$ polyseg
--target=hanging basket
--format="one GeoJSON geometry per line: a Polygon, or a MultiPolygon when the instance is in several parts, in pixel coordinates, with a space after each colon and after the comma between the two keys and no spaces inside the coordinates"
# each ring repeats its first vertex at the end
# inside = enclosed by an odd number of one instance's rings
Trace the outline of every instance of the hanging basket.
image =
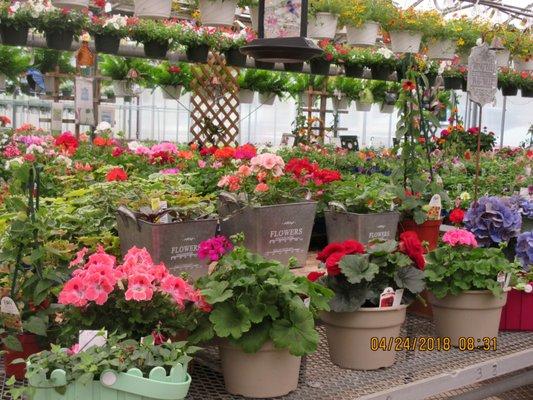
{"type": "Polygon", "coordinates": [[[162,87],[162,90],[163,98],[167,100],[178,100],[181,94],[183,87],[182,85],[179,85],[175,86],[166,86],[162,87]]]}
{"type": "Polygon", "coordinates": [[[510,58],[510,51],[506,49],[501,49],[503,50],[497,50],[495,51],[496,57],[496,62],[497,68],[508,67],[510,58]]]}
{"type": "Polygon", "coordinates": [[[0,26],[0,35],[2,44],[12,46],[26,46],[27,42],[28,32],[29,28],[18,29],[13,27],[7,26],[0,26]]]}
{"type": "Polygon", "coordinates": [[[196,46],[191,46],[187,48],[186,53],[188,61],[198,63],[207,63],[208,56],[209,52],[209,47],[206,45],[198,45],[196,46]]]}
{"type": "Polygon", "coordinates": [[[5,91],[6,87],[6,76],[4,74],[0,73],[0,91],[5,91]]]}
{"type": "Polygon", "coordinates": [[[463,92],[467,92],[467,80],[466,78],[462,78],[462,85],[461,89],[463,92]]]}
{"type": "Polygon", "coordinates": [[[389,80],[392,73],[393,73],[394,69],[386,65],[374,65],[371,67],[372,75],[372,79],[377,80],[385,81],[389,80]]]}
{"type": "Polygon", "coordinates": [[[284,70],[288,72],[302,72],[303,70],[303,63],[284,63],[284,70]]]}
{"type": "Polygon", "coordinates": [[[522,71],[533,71],[533,58],[526,60],[521,59],[523,60],[517,59],[513,60],[514,65],[514,69],[521,72],[522,71]]]}
{"type": "Polygon", "coordinates": [[[131,82],[127,80],[114,80],[113,83],[113,90],[116,97],[129,97],[134,96],[134,92],[132,88],[131,82]]]}
{"type": "Polygon", "coordinates": [[[239,67],[245,67],[246,65],[247,60],[247,56],[244,54],[240,52],[239,48],[231,48],[224,53],[225,55],[227,65],[229,65],[239,67]]]}
{"type": "Polygon", "coordinates": [[[169,49],[169,42],[149,41],[143,42],[144,48],[144,52],[147,58],[151,58],[162,59],[166,58],[167,53],[169,49]]]}
{"type": "Polygon", "coordinates": [[[74,35],[74,31],[61,31],[57,32],[45,32],[46,42],[48,48],[50,49],[64,51],[70,51],[71,49],[74,35]]]}
{"type": "Polygon", "coordinates": [[[134,10],[135,16],[140,18],[161,19],[169,18],[171,13],[171,8],[172,0],[135,0],[134,5],[134,10]]]}
{"type": "Polygon", "coordinates": [[[331,64],[332,63],[322,58],[314,58],[309,61],[310,65],[311,72],[312,74],[323,75],[329,75],[330,68],[331,64]]]}
{"type": "Polygon", "coordinates": [[[395,109],[395,105],[394,104],[390,104],[382,103],[380,107],[380,109],[381,113],[388,114],[393,114],[395,109]]]}
{"type": "Polygon", "coordinates": [[[213,26],[232,26],[234,21],[237,4],[237,0],[199,0],[199,4],[200,18],[202,25],[213,26]]]}
{"type": "Polygon", "coordinates": [[[310,16],[309,19],[307,32],[309,37],[315,39],[334,39],[337,29],[338,15],[326,12],[319,12],[314,16],[310,16]]]}
{"type": "Polygon", "coordinates": [[[446,90],[458,90],[462,89],[463,79],[464,78],[458,77],[444,77],[444,86],[446,90]]]}
{"type": "Polygon", "coordinates": [[[356,110],[359,111],[363,112],[367,112],[371,111],[372,105],[374,103],[363,102],[359,100],[357,100],[356,103],[356,110]]]}
{"type": "Polygon", "coordinates": [[[52,0],[52,5],[58,8],[65,9],[73,9],[80,10],[88,7],[89,5],[89,0],[52,0]]]}
{"type": "Polygon", "coordinates": [[[333,109],[337,111],[340,110],[344,110],[348,109],[349,105],[349,102],[345,94],[340,96],[341,97],[335,96],[332,99],[333,109]]]}
{"type": "Polygon", "coordinates": [[[253,104],[255,95],[255,92],[251,90],[245,89],[240,89],[239,92],[239,100],[241,104],[253,104]]]}
{"type": "Polygon", "coordinates": [[[313,94],[311,97],[311,101],[308,94],[309,93],[304,92],[300,94],[299,98],[302,108],[307,109],[311,106],[312,108],[316,103],[317,99],[313,94]]]}
{"type": "Polygon", "coordinates": [[[533,88],[526,88],[522,87],[521,89],[521,93],[522,97],[528,98],[532,98],[533,96],[533,88]]]}
{"type": "Polygon", "coordinates": [[[502,86],[501,90],[503,96],[516,96],[518,93],[518,87],[515,85],[505,85],[507,86],[502,86]]]}
{"type": "Polygon", "coordinates": [[[56,78],[52,76],[49,76],[45,75],[44,78],[45,93],[49,95],[53,95],[55,91],[55,86],[56,78]]]}
{"type": "Polygon", "coordinates": [[[427,56],[431,59],[444,60],[451,60],[455,57],[456,45],[452,40],[434,40],[429,44],[428,48],[428,52],[427,56]]]}
{"type": "Polygon", "coordinates": [[[273,93],[259,93],[259,100],[260,104],[267,105],[273,105],[275,101],[276,97],[277,96],[273,93]]]}
{"type": "Polygon", "coordinates": [[[347,42],[349,45],[364,46],[374,46],[378,37],[379,29],[380,26],[378,22],[369,21],[358,27],[348,26],[346,27],[347,33],[347,42]]]}
{"type": "Polygon", "coordinates": [[[404,31],[389,31],[391,42],[391,48],[393,52],[398,53],[418,53],[420,49],[420,46],[422,38],[422,33],[418,32],[404,31]]]}
{"type": "Polygon", "coordinates": [[[94,35],[95,45],[96,52],[101,53],[112,54],[117,55],[120,45],[121,38],[117,36],[99,34],[94,35]]]}
{"type": "Polygon", "coordinates": [[[346,77],[357,78],[362,78],[364,73],[364,67],[359,65],[351,64],[345,64],[345,73],[346,77]]]}

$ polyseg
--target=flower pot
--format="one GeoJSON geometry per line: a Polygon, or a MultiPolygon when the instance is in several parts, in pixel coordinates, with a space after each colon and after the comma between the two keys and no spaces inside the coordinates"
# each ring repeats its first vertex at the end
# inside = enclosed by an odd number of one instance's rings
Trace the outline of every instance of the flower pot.
{"type": "Polygon", "coordinates": [[[120,45],[121,38],[118,36],[107,35],[99,34],[94,35],[95,46],[96,52],[100,53],[113,54],[117,55],[120,45]]]}
{"type": "Polygon", "coordinates": [[[275,63],[259,61],[258,60],[254,60],[254,64],[256,68],[260,69],[269,70],[273,70],[275,66],[275,63]]]}
{"type": "Polygon", "coordinates": [[[372,75],[372,79],[375,80],[380,80],[385,81],[389,80],[390,76],[394,70],[394,69],[388,66],[382,65],[374,65],[371,67],[372,75]]]}
{"type": "Polygon", "coordinates": [[[433,250],[437,247],[439,236],[440,225],[442,224],[442,220],[432,220],[426,221],[422,224],[418,225],[414,220],[403,220],[399,222],[398,229],[398,233],[400,234],[406,231],[412,231],[416,232],[420,240],[428,242],[429,250],[433,250]]]}
{"type": "Polygon", "coordinates": [[[464,346],[463,342],[468,338],[473,338],[475,347],[483,346],[483,338],[492,338],[497,337],[502,309],[506,302],[508,293],[504,293],[501,298],[493,295],[489,290],[473,290],[471,291],[466,291],[456,296],[449,295],[442,299],[438,299],[430,292],[428,297],[432,307],[436,331],[437,336],[441,337],[450,338],[452,346],[464,346]]]}
{"type": "Polygon", "coordinates": [[[467,80],[466,78],[462,78],[462,82],[461,89],[463,92],[467,92],[467,80]]]}
{"type": "Polygon", "coordinates": [[[259,17],[259,8],[256,4],[256,6],[251,6],[249,7],[251,22],[252,27],[255,32],[257,32],[259,29],[259,21],[258,23],[259,17]]]}
{"type": "Polygon", "coordinates": [[[315,16],[309,16],[308,26],[307,31],[308,37],[315,39],[334,39],[337,29],[338,15],[326,12],[317,12],[315,16]]]}
{"type": "Polygon", "coordinates": [[[335,96],[332,99],[332,101],[334,110],[344,110],[348,109],[349,105],[348,98],[344,95],[339,96],[341,97],[335,96]]]}
{"type": "Polygon", "coordinates": [[[369,21],[358,27],[348,26],[346,27],[347,33],[347,41],[349,45],[364,46],[374,46],[378,37],[379,29],[379,23],[371,21],[369,21]]]}
{"type": "Polygon", "coordinates": [[[501,89],[503,97],[504,96],[516,96],[518,93],[518,87],[515,85],[508,85],[504,86],[502,85],[501,89]]]}
{"type": "Polygon", "coordinates": [[[305,266],[316,210],[317,202],[306,202],[265,206],[240,208],[232,203],[221,200],[219,204],[219,210],[221,234],[228,237],[234,234],[243,232],[245,236],[244,246],[268,259],[277,260],[284,264],[288,264],[290,257],[296,257],[299,266],[305,266]]]}
{"type": "Polygon", "coordinates": [[[533,71],[533,58],[531,58],[527,60],[523,59],[517,59],[513,60],[514,65],[514,69],[521,72],[522,71],[533,71]]]}
{"type": "Polygon", "coordinates": [[[69,51],[71,50],[74,33],[73,31],[61,31],[57,32],[45,32],[46,42],[48,48],[51,49],[65,51],[69,51]]]}
{"type": "Polygon", "coordinates": [[[303,63],[284,63],[284,70],[290,72],[302,72],[303,70],[303,63]]]}
{"type": "Polygon", "coordinates": [[[362,78],[364,73],[364,67],[359,65],[349,64],[345,64],[345,73],[346,77],[357,78],[362,78]]]}
{"type": "Polygon", "coordinates": [[[435,40],[429,43],[427,56],[431,59],[446,60],[452,60],[455,56],[456,44],[451,40],[435,40]]]}
{"type": "Polygon", "coordinates": [[[207,63],[207,61],[209,53],[209,46],[207,45],[196,45],[198,46],[193,46],[187,47],[186,53],[188,61],[198,63],[207,63]]]}
{"type": "Polygon", "coordinates": [[[508,294],[507,303],[503,308],[499,330],[524,331],[533,331],[533,293],[527,293],[513,289],[508,294]]]}
{"type": "Polygon", "coordinates": [[[147,41],[143,43],[144,47],[144,52],[147,58],[155,58],[162,59],[166,57],[169,47],[169,41],[164,42],[154,41],[147,41]]]}
{"type": "Polygon", "coordinates": [[[533,96],[533,88],[526,88],[522,87],[521,89],[521,93],[522,97],[528,98],[532,98],[533,96]]]}
{"type": "Polygon", "coordinates": [[[12,364],[13,361],[20,358],[26,359],[31,355],[35,354],[43,350],[39,343],[38,344],[37,335],[24,333],[17,336],[22,346],[22,351],[20,352],[11,350],[4,347],[5,354],[4,355],[4,363],[5,373],[7,378],[13,376],[18,380],[23,380],[26,372],[26,366],[24,363],[20,364],[12,364]]]}
{"type": "Polygon", "coordinates": [[[380,110],[381,112],[386,114],[390,114],[394,113],[395,109],[395,104],[393,104],[381,103],[380,110]]]}
{"type": "Polygon", "coordinates": [[[172,0],[134,0],[134,10],[135,16],[140,18],[161,19],[169,18],[171,13],[171,8],[172,0]]]}
{"type": "Polygon", "coordinates": [[[44,77],[45,93],[49,95],[53,95],[55,93],[56,87],[56,78],[52,76],[49,76],[45,75],[44,77]]]}
{"type": "Polygon", "coordinates": [[[131,81],[125,80],[115,80],[111,83],[113,83],[113,90],[116,97],[129,97],[134,95],[135,94],[132,88],[132,86],[131,81]]]}
{"type": "Polygon", "coordinates": [[[234,21],[237,4],[237,0],[199,0],[200,22],[201,20],[202,25],[215,26],[232,26],[234,21]]]}
{"type": "Polygon", "coordinates": [[[69,382],[65,371],[58,369],[51,371],[50,378],[44,373],[29,380],[29,386],[35,389],[34,399],[77,400],[81,399],[90,400],[105,400],[114,399],[129,400],[142,399],[179,400],[186,398],[191,382],[191,377],[186,371],[187,367],[177,364],[167,373],[164,367],[156,367],[151,370],[148,376],[143,377],[139,370],[135,368],[125,372],[118,372],[111,370],[107,370],[102,373],[99,379],[85,384],[78,381],[69,382]]]}
{"type": "Polygon", "coordinates": [[[444,77],[444,86],[446,90],[458,90],[462,89],[463,79],[462,77],[444,77]]]}
{"type": "Polygon", "coordinates": [[[372,105],[374,103],[363,102],[359,100],[357,100],[356,103],[356,110],[359,111],[363,112],[367,112],[371,111],[372,105]]]}
{"type": "Polygon", "coordinates": [[[65,98],[71,97],[73,93],[73,91],[69,89],[67,90],[61,90],[61,96],[65,98]]]}
{"type": "Polygon", "coordinates": [[[240,89],[239,92],[239,100],[241,104],[253,104],[254,100],[255,92],[247,89],[240,89]]]}
{"type": "Polygon", "coordinates": [[[226,390],[231,394],[254,398],[270,398],[286,395],[297,388],[301,361],[301,357],[292,356],[287,349],[277,349],[271,342],[267,342],[257,353],[250,354],[246,353],[241,349],[231,344],[227,341],[223,341],[219,346],[222,368],[226,390]]]}
{"type": "Polygon", "coordinates": [[[237,48],[231,48],[224,53],[225,55],[227,65],[229,65],[239,67],[246,67],[247,57],[245,54],[241,53],[239,49],[237,48]]]}
{"type": "Polygon", "coordinates": [[[0,91],[4,91],[6,88],[6,76],[4,74],[0,73],[0,91]]]}
{"type": "Polygon", "coordinates": [[[277,96],[273,93],[259,93],[259,100],[260,104],[266,105],[270,105],[270,106],[274,104],[276,97],[277,96]]]}
{"type": "Polygon", "coordinates": [[[312,107],[316,104],[317,98],[316,96],[312,95],[311,98],[309,97],[308,93],[304,93],[306,92],[300,94],[299,98],[302,108],[306,109],[310,107],[311,106],[312,107]]]}
{"type": "Polygon", "coordinates": [[[395,239],[400,214],[397,212],[392,212],[369,214],[361,214],[349,212],[333,211],[324,211],[325,217],[328,240],[329,243],[344,242],[342,241],[353,239],[365,244],[376,239],[391,240],[395,239]]]}
{"type": "Polygon", "coordinates": [[[497,50],[495,51],[496,59],[496,64],[497,68],[506,67],[508,67],[509,63],[510,55],[510,51],[506,49],[502,49],[504,50],[497,50]]]}
{"type": "Polygon", "coordinates": [[[28,27],[20,29],[8,26],[0,26],[0,35],[2,44],[12,46],[26,46],[27,42],[28,32],[29,28],[28,27]]]}
{"type": "Polygon", "coordinates": [[[167,100],[176,100],[180,98],[181,92],[184,86],[180,85],[175,85],[177,86],[166,86],[162,87],[162,90],[163,98],[167,100]]]}
{"type": "Polygon", "coordinates": [[[393,52],[398,53],[418,53],[419,51],[422,37],[422,33],[418,32],[404,31],[389,31],[391,42],[391,48],[393,52]]]}
{"type": "Polygon", "coordinates": [[[321,313],[321,319],[325,326],[331,361],[342,368],[361,370],[373,370],[393,366],[396,353],[394,349],[388,350],[372,349],[372,338],[386,338],[387,342],[399,336],[401,327],[405,320],[407,305],[402,305],[397,307],[383,308],[361,308],[357,311],[344,313],[328,312],[321,313]]]}
{"type": "Polygon", "coordinates": [[[80,10],[89,6],[89,0],[52,0],[52,5],[58,8],[69,9],[75,9],[80,10]]]}
{"type": "Polygon", "coordinates": [[[217,219],[212,219],[183,222],[161,223],[156,224],[138,219],[138,215],[124,208],[120,208],[117,212],[117,228],[120,239],[121,252],[124,256],[131,247],[146,248],[156,264],[162,262],[167,266],[170,272],[176,275],[185,272],[195,279],[208,273],[206,263],[198,259],[197,252],[199,244],[215,235],[217,227],[217,219]]]}
{"type": "Polygon", "coordinates": [[[309,61],[310,65],[311,74],[324,75],[329,75],[330,68],[331,64],[332,63],[322,58],[314,58],[309,61]]]}

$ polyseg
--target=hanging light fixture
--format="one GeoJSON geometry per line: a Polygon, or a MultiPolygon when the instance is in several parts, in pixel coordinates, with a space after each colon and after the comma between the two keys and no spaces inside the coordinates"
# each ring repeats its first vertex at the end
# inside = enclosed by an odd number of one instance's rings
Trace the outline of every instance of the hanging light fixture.
{"type": "Polygon", "coordinates": [[[320,55],[323,51],[311,40],[307,38],[308,6],[308,0],[259,0],[259,21],[258,38],[239,50],[243,53],[261,62],[286,63],[300,63],[320,55]]]}

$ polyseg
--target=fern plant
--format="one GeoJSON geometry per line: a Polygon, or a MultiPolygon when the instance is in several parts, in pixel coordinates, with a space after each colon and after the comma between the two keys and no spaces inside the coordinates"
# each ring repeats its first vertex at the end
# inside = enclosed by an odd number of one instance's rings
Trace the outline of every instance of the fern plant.
{"type": "Polygon", "coordinates": [[[29,65],[30,61],[30,57],[26,54],[20,49],[15,47],[0,46],[0,73],[6,76],[12,80],[16,80],[17,76],[23,73],[29,65]]]}
{"type": "Polygon", "coordinates": [[[144,86],[153,86],[154,84],[153,72],[154,68],[151,64],[142,59],[119,57],[104,55],[100,64],[100,68],[102,75],[107,76],[114,80],[131,80],[135,78],[136,82],[144,86]]]}

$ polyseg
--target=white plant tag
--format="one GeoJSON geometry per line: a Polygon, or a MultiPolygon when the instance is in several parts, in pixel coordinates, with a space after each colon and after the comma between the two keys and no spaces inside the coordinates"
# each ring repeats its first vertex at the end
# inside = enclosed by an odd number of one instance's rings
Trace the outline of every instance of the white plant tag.
{"type": "Polygon", "coordinates": [[[0,309],[2,314],[20,315],[20,313],[14,301],[9,297],[3,297],[1,300],[1,307],[0,309]]]}
{"type": "Polygon", "coordinates": [[[383,308],[392,307],[394,302],[395,296],[395,292],[393,288],[389,287],[387,287],[382,293],[380,296],[379,308],[383,308]]]}
{"type": "Polygon", "coordinates": [[[310,306],[310,298],[308,297],[304,299],[303,302],[305,306],[305,307],[309,308],[310,306]]]}
{"type": "Polygon", "coordinates": [[[20,330],[22,333],[22,323],[20,313],[16,304],[12,298],[8,297],[3,297],[1,300],[0,312],[2,316],[2,320],[4,328],[9,329],[20,330]]]}
{"type": "Polygon", "coordinates": [[[398,307],[401,305],[402,297],[403,299],[404,290],[402,287],[401,289],[397,289],[395,292],[395,296],[393,304],[393,307],[398,307]]]}
{"type": "Polygon", "coordinates": [[[436,194],[432,198],[429,204],[428,213],[427,211],[428,220],[441,220],[442,203],[440,195],[436,194]]]}
{"type": "Polygon", "coordinates": [[[101,335],[101,331],[95,330],[83,330],[79,332],[79,347],[80,351],[84,351],[93,347],[101,347],[105,345],[107,340],[107,331],[105,331],[101,335]]]}

